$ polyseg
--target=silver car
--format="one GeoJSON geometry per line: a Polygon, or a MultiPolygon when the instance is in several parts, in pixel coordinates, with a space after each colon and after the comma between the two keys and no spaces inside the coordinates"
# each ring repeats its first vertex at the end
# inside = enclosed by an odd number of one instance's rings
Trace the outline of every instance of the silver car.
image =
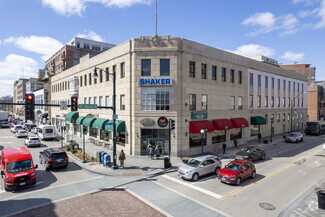
{"type": "Polygon", "coordinates": [[[28,135],[26,131],[27,130],[18,130],[15,134],[17,138],[23,137],[27,137],[28,135]]]}
{"type": "Polygon", "coordinates": [[[190,159],[186,164],[178,168],[178,174],[182,179],[193,180],[191,181],[196,181],[202,176],[209,174],[214,174],[218,175],[219,172],[222,166],[222,163],[218,157],[214,155],[207,155],[203,156],[190,159]]]}
{"type": "Polygon", "coordinates": [[[41,142],[39,138],[34,136],[28,136],[25,140],[25,144],[27,147],[36,146],[40,147],[41,146],[41,142]]]}
{"type": "Polygon", "coordinates": [[[289,133],[285,138],[285,141],[288,142],[296,142],[294,143],[301,141],[303,141],[303,137],[302,133],[298,132],[291,132],[293,133],[289,133]]]}

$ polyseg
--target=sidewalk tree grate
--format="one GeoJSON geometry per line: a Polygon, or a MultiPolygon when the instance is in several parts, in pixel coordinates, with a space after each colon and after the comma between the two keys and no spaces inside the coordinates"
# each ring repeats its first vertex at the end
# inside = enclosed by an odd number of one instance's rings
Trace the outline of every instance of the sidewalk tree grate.
{"type": "Polygon", "coordinates": [[[264,209],[266,210],[270,210],[271,211],[276,209],[275,206],[271,205],[273,204],[265,203],[260,203],[259,206],[264,209]]]}

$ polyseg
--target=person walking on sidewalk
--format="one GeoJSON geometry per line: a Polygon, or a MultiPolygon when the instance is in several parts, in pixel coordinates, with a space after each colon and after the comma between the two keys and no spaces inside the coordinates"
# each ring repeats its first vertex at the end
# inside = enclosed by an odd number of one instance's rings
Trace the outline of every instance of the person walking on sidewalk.
{"type": "Polygon", "coordinates": [[[226,152],[226,148],[227,146],[224,142],[222,145],[223,152],[223,156],[226,152]]]}
{"type": "Polygon", "coordinates": [[[219,154],[220,148],[220,143],[218,141],[217,145],[216,154],[219,154]]]}
{"type": "Polygon", "coordinates": [[[121,152],[119,154],[120,167],[123,167],[124,169],[124,164],[125,158],[126,160],[125,154],[123,150],[121,150],[121,152]]]}
{"type": "Polygon", "coordinates": [[[152,161],[154,158],[154,150],[153,146],[150,146],[149,149],[149,154],[152,161]]]}
{"type": "Polygon", "coordinates": [[[233,140],[234,145],[234,149],[238,149],[237,148],[238,143],[236,139],[233,140]]]}
{"type": "Polygon", "coordinates": [[[261,142],[261,137],[262,137],[260,132],[259,134],[258,132],[258,139],[260,144],[261,142]]]}

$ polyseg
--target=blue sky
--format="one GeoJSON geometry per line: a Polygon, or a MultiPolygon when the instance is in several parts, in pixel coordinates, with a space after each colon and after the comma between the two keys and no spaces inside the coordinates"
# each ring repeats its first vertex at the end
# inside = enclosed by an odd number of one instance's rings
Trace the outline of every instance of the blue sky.
{"type": "MultiPolygon", "coordinates": [[[[316,69],[316,80],[325,80],[325,63],[324,59],[325,43],[325,0],[275,0],[271,1],[251,0],[247,1],[229,0],[158,0],[158,35],[168,35],[189,39],[204,44],[237,53],[248,57],[261,54],[275,59],[284,64],[299,63],[311,63],[316,69]]],[[[21,77],[35,77],[39,68],[44,68],[44,61],[62,47],[75,36],[83,37],[115,44],[119,44],[131,38],[155,35],[155,0],[0,0],[0,96],[13,95],[13,81],[21,77]]]]}

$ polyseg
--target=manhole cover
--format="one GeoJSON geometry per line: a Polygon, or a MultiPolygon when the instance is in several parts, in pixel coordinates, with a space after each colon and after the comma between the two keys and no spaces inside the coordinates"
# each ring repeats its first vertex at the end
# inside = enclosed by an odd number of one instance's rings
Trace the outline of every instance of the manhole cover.
{"type": "Polygon", "coordinates": [[[303,164],[306,160],[307,159],[304,159],[294,162],[294,164],[299,165],[303,164]]]}
{"type": "Polygon", "coordinates": [[[260,203],[259,206],[264,209],[267,210],[275,210],[276,209],[275,206],[271,205],[273,204],[265,203],[260,203]]]}

